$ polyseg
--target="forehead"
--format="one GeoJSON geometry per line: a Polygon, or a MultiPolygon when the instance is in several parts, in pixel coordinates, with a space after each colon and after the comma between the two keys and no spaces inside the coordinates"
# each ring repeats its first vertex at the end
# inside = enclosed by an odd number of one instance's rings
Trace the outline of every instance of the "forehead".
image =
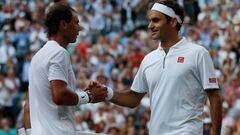
{"type": "Polygon", "coordinates": [[[74,21],[78,21],[78,17],[77,13],[73,12],[72,15],[72,20],[74,21]]]}
{"type": "Polygon", "coordinates": [[[147,15],[148,20],[149,19],[156,18],[163,18],[166,16],[164,14],[158,11],[154,10],[150,10],[147,15]]]}

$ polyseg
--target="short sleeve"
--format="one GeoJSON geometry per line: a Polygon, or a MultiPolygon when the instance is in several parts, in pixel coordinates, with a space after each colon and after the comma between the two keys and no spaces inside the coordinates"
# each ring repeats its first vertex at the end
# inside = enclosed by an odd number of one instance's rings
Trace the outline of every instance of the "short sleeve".
{"type": "Polygon", "coordinates": [[[68,71],[68,67],[70,63],[69,54],[68,56],[67,52],[62,51],[58,53],[54,56],[52,57],[51,58],[49,62],[49,74],[48,79],[49,81],[54,80],[61,80],[66,82],[67,84],[68,77],[67,75],[68,71]]]}
{"type": "Polygon", "coordinates": [[[148,86],[146,78],[144,71],[144,62],[142,62],[133,81],[133,83],[131,87],[131,91],[132,90],[139,93],[144,93],[148,92],[148,86]]]}
{"type": "Polygon", "coordinates": [[[203,50],[205,51],[200,56],[198,59],[198,69],[200,76],[201,83],[203,87],[205,90],[208,89],[218,89],[219,87],[217,78],[215,74],[215,71],[213,63],[211,58],[207,50],[203,50]]]}

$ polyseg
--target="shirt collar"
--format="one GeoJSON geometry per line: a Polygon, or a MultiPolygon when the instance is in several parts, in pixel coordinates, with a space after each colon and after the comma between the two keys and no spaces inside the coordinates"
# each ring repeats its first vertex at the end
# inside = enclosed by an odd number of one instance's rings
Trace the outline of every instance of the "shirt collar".
{"type": "Polygon", "coordinates": [[[47,41],[46,45],[48,45],[48,44],[52,46],[56,46],[64,49],[66,49],[59,44],[59,43],[54,40],[51,40],[47,41]]]}
{"type": "MultiPolygon", "coordinates": [[[[186,38],[185,37],[181,37],[183,38],[175,44],[168,49],[172,49],[171,48],[177,49],[181,47],[183,44],[184,46],[185,41],[186,43],[186,38]]],[[[161,43],[160,41],[158,49],[159,48],[161,50],[163,50],[162,46],[161,48],[161,43]]]]}

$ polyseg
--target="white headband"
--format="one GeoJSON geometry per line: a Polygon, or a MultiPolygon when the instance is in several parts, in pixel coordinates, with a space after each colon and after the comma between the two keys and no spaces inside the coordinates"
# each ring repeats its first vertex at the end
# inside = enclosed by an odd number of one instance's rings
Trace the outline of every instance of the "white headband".
{"type": "Polygon", "coordinates": [[[155,3],[151,9],[151,10],[155,10],[163,13],[164,14],[169,16],[173,18],[176,18],[179,23],[180,23],[181,25],[182,21],[178,15],[176,15],[173,9],[162,4],[156,3],[155,3]]]}

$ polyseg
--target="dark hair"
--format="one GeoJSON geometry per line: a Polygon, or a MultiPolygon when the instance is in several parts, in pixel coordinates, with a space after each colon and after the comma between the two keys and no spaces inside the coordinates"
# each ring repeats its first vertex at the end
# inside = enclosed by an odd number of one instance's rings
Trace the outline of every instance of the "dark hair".
{"type": "MultiPolygon", "coordinates": [[[[182,22],[181,24],[178,22],[176,27],[178,31],[181,29],[182,24],[184,20],[184,11],[182,7],[176,2],[172,0],[158,0],[160,1],[156,1],[159,3],[167,6],[168,7],[172,8],[174,10],[175,14],[179,16],[182,22]]],[[[167,20],[167,22],[171,22],[169,21],[173,18],[169,16],[164,14],[166,16],[167,20]]]]}
{"type": "Polygon", "coordinates": [[[50,36],[56,34],[59,30],[59,25],[61,20],[63,20],[68,23],[71,21],[73,14],[73,12],[77,12],[67,4],[59,2],[52,5],[48,8],[46,13],[45,24],[47,35],[50,36]]]}

